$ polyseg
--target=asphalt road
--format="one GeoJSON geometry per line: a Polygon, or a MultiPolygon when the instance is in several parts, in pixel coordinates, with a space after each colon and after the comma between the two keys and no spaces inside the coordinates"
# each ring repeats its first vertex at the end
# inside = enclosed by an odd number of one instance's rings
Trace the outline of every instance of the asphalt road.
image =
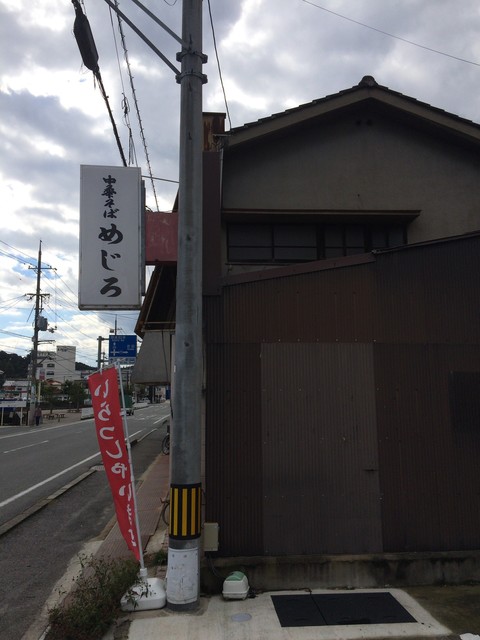
{"type": "MultiPolygon", "coordinates": [[[[49,496],[68,483],[101,462],[93,420],[79,420],[65,424],[59,423],[55,424],[45,423],[40,428],[6,427],[0,428],[0,527],[39,501],[49,496]]],[[[158,425],[161,418],[169,413],[169,404],[151,405],[136,411],[134,417],[129,417],[128,428],[131,440],[144,437],[148,430],[158,425]]]]}
{"type": "MultiPolygon", "coordinates": [[[[68,564],[82,549],[86,543],[98,537],[111,519],[114,512],[111,494],[105,474],[102,469],[92,420],[65,425],[46,426],[33,430],[13,426],[18,432],[6,433],[5,428],[0,429],[0,525],[30,510],[34,513],[9,530],[0,537],[0,640],[20,640],[38,615],[57,582],[64,574],[68,564]],[[47,506],[35,512],[35,507],[54,494],[58,497],[47,501],[47,506]],[[83,476],[81,483],[74,481],[83,476]]],[[[161,441],[167,430],[162,417],[169,414],[169,405],[149,405],[128,419],[130,438],[138,439],[132,450],[135,477],[139,478],[161,451],[161,441]]]]}

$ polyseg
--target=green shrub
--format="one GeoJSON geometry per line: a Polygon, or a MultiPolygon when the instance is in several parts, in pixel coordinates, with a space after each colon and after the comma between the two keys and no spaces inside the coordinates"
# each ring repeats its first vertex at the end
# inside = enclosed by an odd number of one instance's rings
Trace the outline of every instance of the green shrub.
{"type": "Polygon", "coordinates": [[[120,599],[136,582],[138,578],[138,563],[132,560],[111,560],[80,557],[82,571],[79,577],[75,579],[75,584],[72,590],[61,603],[49,610],[49,619],[50,627],[45,640],[101,640],[111,625],[120,613],[120,599]]]}

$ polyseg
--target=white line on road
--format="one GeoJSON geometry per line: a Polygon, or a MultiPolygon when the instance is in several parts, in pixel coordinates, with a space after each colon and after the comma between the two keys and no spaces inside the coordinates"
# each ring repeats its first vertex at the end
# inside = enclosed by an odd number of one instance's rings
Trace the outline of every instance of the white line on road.
{"type": "MultiPolygon", "coordinates": [[[[100,452],[99,452],[65,469],[35,485],[7,499],[0,503],[0,508],[1,508],[14,501],[42,486],[66,473],[75,468],[91,460],[96,457],[100,456],[100,452]]],[[[138,433],[142,433],[143,429],[130,435],[130,438],[138,434],[138,433]]]]}
{"type": "Polygon", "coordinates": [[[26,436],[46,431],[60,429],[65,427],[69,427],[75,424],[78,424],[78,422],[74,423],[70,423],[52,426],[47,426],[39,427],[38,430],[32,430],[24,431],[20,433],[16,433],[5,435],[0,435],[0,440],[8,438],[18,437],[22,436],[26,436]]]}
{"type": "Polygon", "coordinates": [[[5,454],[18,451],[24,449],[31,447],[37,446],[38,444],[42,444],[50,442],[47,440],[37,443],[35,443],[10,450],[3,451],[3,454],[5,454]]]}
{"type": "Polygon", "coordinates": [[[0,508],[5,506],[10,503],[18,499],[40,487],[57,478],[75,468],[91,460],[96,457],[100,456],[100,452],[97,453],[81,461],[40,482],[17,494],[0,503],[0,508]]]}
{"type": "Polygon", "coordinates": [[[168,415],[164,416],[156,420],[155,420],[153,424],[156,424],[165,420],[169,418],[170,416],[171,415],[168,415]]]}
{"type": "Polygon", "coordinates": [[[138,434],[143,432],[144,430],[145,429],[141,429],[131,434],[129,434],[129,438],[132,438],[138,434]]]}

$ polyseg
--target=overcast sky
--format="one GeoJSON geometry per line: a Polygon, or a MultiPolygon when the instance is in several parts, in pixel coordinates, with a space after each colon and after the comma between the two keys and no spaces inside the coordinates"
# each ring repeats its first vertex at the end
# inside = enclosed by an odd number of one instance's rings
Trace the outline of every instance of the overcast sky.
{"type": "MultiPolygon", "coordinates": [[[[116,321],[118,333],[133,333],[137,312],[79,312],[77,305],[79,186],[80,164],[122,165],[104,101],[90,71],[83,67],[73,32],[74,10],[71,0],[0,0],[0,196],[1,200],[0,245],[0,350],[26,355],[32,346],[35,269],[40,239],[42,248],[42,269],[42,293],[46,293],[44,313],[55,333],[40,333],[40,339],[56,340],[51,345],[77,345],[77,360],[95,365],[97,354],[97,336],[107,336],[116,321]]],[[[364,75],[373,75],[381,85],[480,123],[480,4],[474,0],[221,0],[209,0],[231,124],[235,127],[356,85],[364,75]]],[[[126,24],[122,27],[153,176],[165,179],[155,181],[157,200],[147,180],[147,205],[152,209],[171,210],[175,195],[178,172],[179,87],[172,72],[126,24]]],[[[84,5],[98,49],[100,70],[127,157],[129,153],[129,131],[123,115],[122,100],[127,99],[136,163],[148,177],[148,170],[116,16],[102,0],[84,0],[84,5]]],[[[213,44],[208,1],[204,0],[204,50],[209,60],[205,66],[208,82],[204,87],[204,111],[226,111],[213,44]]],[[[174,64],[179,45],[130,0],[120,0],[119,7],[174,64]]],[[[144,4],[174,31],[180,35],[182,0],[144,0],[144,4]]]]}

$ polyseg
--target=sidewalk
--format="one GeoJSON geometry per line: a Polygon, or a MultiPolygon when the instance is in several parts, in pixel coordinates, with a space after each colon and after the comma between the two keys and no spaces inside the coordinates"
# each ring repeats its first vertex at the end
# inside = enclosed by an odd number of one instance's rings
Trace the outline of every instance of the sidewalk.
{"type": "MultiPolygon", "coordinates": [[[[127,635],[116,636],[133,640],[152,640],[160,638],[169,638],[195,640],[242,640],[247,639],[268,640],[352,640],[368,638],[379,639],[392,637],[415,638],[446,638],[449,634],[449,630],[440,624],[424,609],[417,604],[413,598],[403,591],[397,589],[389,591],[417,621],[412,623],[380,624],[363,624],[320,626],[300,626],[282,627],[272,602],[272,595],[298,595],[306,592],[263,593],[252,599],[237,601],[225,601],[220,595],[201,599],[201,605],[198,611],[190,614],[172,612],[166,609],[148,615],[141,613],[132,615],[127,635]]],[[[330,593],[323,590],[313,590],[311,594],[321,594],[330,593]]],[[[363,593],[362,589],[354,593],[363,593]]]]}
{"type": "MultiPolygon", "coordinates": [[[[334,640],[378,639],[399,637],[412,639],[427,638],[437,639],[456,638],[462,634],[475,634],[462,640],[480,640],[480,585],[438,586],[424,586],[399,589],[356,589],[347,591],[318,589],[289,591],[286,583],[284,592],[259,592],[256,597],[243,600],[226,600],[220,595],[201,597],[198,610],[191,612],[181,612],[165,609],[123,614],[103,640],[156,640],[161,637],[182,640],[334,640]],[[272,600],[272,595],[379,593],[388,591],[414,618],[415,622],[380,624],[362,624],[282,627],[272,600]]],[[[169,495],[169,456],[159,455],[140,480],[137,492],[137,502],[142,542],[147,559],[168,546],[166,527],[160,517],[163,500],[169,495]]],[[[94,554],[98,557],[131,557],[116,522],[94,554]]],[[[164,578],[165,568],[158,568],[156,576],[164,578]]],[[[75,421],[68,415],[62,421],[75,421]]]]}
{"type": "MultiPolygon", "coordinates": [[[[464,585],[460,586],[426,586],[401,589],[358,589],[346,591],[336,590],[312,589],[312,594],[369,593],[381,593],[387,591],[415,618],[416,622],[388,624],[360,624],[324,626],[281,627],[272,599],[273,592],[258,593],[256,597],[243,600],[226,600],[220,595],[201,597],[199,609],[194,612],[174,612],[166,608],[160,610],[131,613],[120,618],[104,640],[151,640],[160,638],[170,638],[194,640],[233,640],[239,639],[272,640],[349,640],[368,638],[431,638],[442,639],[468,633],[480,636],[480,585],[464,585]]],[[[160,519],[161,501],[168,494],[168,456],[160,455],[146,473],[138,492],[138,504],[142,539],[147,556],[166,546],[166,527],[160,519]]],[[[129,555],[116,524],[103,543],[98,553],[110,555],[129,555]]],[[[283,594],[309,594],[309,590],[275,592],[283,594]]],[[[159,569],[157,575],[163,578],[164,570],[159,569]]]]}
{"type": "MultiPolygon", "coordinates": [[[[169,488],[169,459],[166,455],[160,454],[143,475],[137,487],[136,497],[142,545],[146,555],[158,551],[163,544],[166,534],[166,526],[160,518],[163,499],[168,498],[169,488]]],[[[107,535],[96,554],[96,557],[131,558],[132,556],[122,536],[117,521],[107,535]]]]}

